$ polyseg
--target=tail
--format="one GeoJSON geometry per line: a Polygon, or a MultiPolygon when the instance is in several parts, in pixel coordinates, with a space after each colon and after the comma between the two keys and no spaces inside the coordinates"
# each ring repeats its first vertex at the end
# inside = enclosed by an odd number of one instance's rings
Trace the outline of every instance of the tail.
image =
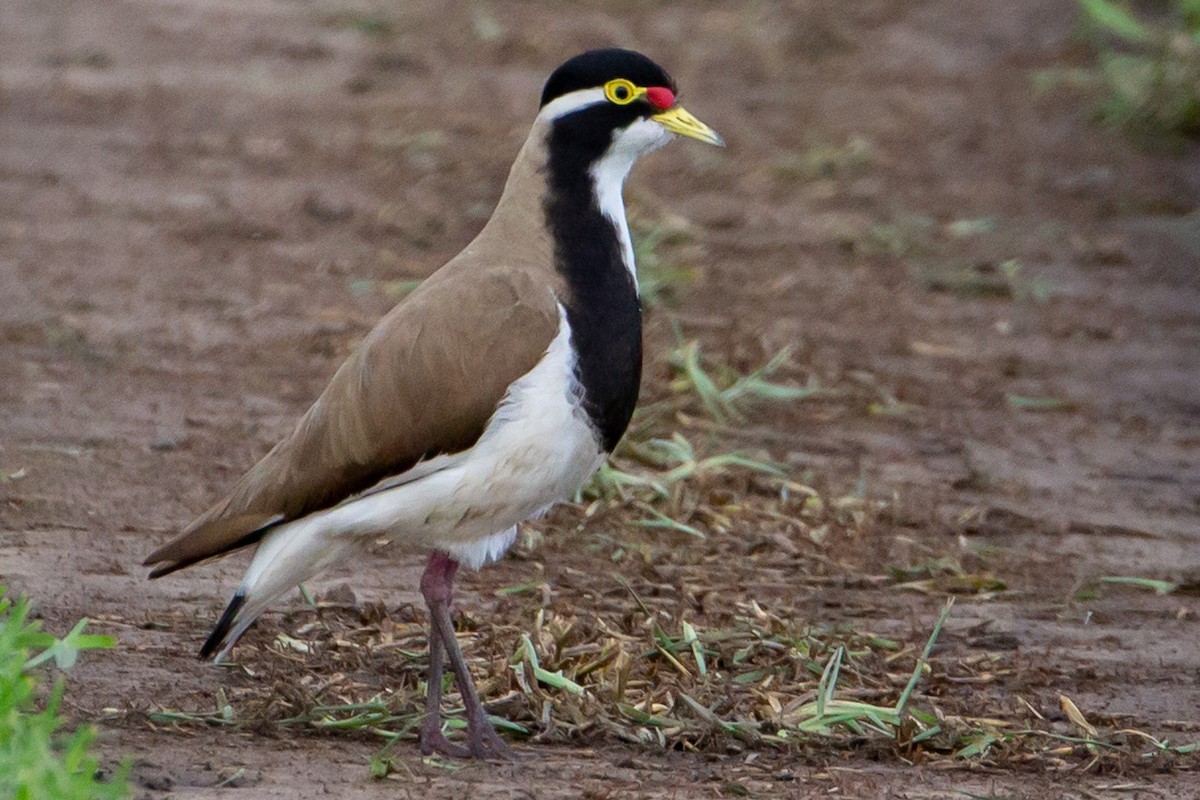
{"type": "MultiPolygon", "coordinates": [[[[222,645],[228,636],[238,614],[246,600],[246,594],[244,590],[239,590],[234,595],[199,652],[199,658],[204,659],[213,655],[222,645]]],[[[230,641],[229,648],[236,642],[236,638],[230,641]]]]}
{"type": "Polygon", "coordinates": [[[336,561],[353,541],[329,535],[320,523],[307,518],[271,529],[262,539],[239,588],[230,601],[199,653],[200,659],[214,656],[218,664],[227,656],[236,642],[270,604],[290,590],[336,561]]]}

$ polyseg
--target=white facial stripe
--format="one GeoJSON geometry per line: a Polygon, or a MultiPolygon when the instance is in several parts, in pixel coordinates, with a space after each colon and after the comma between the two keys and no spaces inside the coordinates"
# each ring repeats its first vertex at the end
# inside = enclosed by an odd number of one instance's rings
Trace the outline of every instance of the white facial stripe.
{"type": "Polygon", "coordinates": [[[543,121],[550,121],[595,104],[608,102],[604,92],[603,88],[592,88],[570,92],[553,100],[540,110],[536,119],[543,121]]]}
{"type": "Polygon", "coordinates": [[[641,119],[615,133],[613,142],[606,153],[594,163],[590,171],[599,208],[614,226],[621,246],[623,260],[637,287],[637,274],[631,238],[627,222],[622,191],[624,181],[637,158],[658,148],[670,141],[673,136],[662,125],[649,119],[641,119]]]}

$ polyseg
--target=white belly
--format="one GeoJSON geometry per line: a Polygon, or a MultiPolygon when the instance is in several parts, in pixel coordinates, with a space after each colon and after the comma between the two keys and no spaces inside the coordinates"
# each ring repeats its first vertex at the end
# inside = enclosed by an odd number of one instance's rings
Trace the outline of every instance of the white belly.
{"type": "Polygon", "coordinates": [[[575,493],[605,459],[583,407],[568,324],[560,306],[560,329],[541,361],[511,387],[478,442],[467,451],[430,460],[341,505],[280,526],[263,539],[242,584],[260,598],[283,592],[333,563],[351,546],[384,534],[405,549],[441,549],[474,569],[501,556],[515,540],[517,523],[545,512],[551,505],[575,493]]]}
{"type": "MultiPolygon", "coordinates": [[[[446,466],[416,481],[390,489],[352,504],[367,503],[362,512],[388,530],[397,543],[444,550],[474,568],[500,557],[514,541],[516,524],[541,514],[558,501],[575,493],[604,460],[596,434],[581,404],[581,390],[577,381],[569,327],[560,311],[560,328],[545,356],[532,371],[513,384],[479,441],[467,452],[445,458],[446,466]]],[[[359,513],[347,507],[348,514],[359,513]]]]}

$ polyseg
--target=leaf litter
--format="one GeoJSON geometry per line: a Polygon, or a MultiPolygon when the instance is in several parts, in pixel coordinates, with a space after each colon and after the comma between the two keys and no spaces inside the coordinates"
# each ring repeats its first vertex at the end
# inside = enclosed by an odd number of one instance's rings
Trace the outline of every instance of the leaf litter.
{"type": "MultiPolygon", "coordinates": [[[[1086,713],[1065,693],[1056,697],[1061,714],[1019,696],[1000,700],[986,691],[1024,668],[1009,647],[964,653],[961,636],[948,631],[956,595],[983,601],[1007,590],[1003,580],[945,554],[908,566],[871,570],[872,541],[892,535],[890,501],[870,498],[859,488],[837,496],[796,481],[766,454],[725,451],[711,429],[695,443],[679,429],[695,415],[719,426],[758,403],[807,401],[817,392],[767,380],[786,363],[786,352],[741,377],[722,366],[703,368],[698,347],[687,343],[673,361],[680,375],[665,398],[652,403],[632,435],[578,499],[529,527],[513,554],[524,580],[495,589],[490,614],[458,613],[456,629],[494,726],[510,737],[535,743],[623,742],[635,747],[729,754],[774,749],[818,761],[857,751],[912,762],[1127,770],[1138,764],[1188,766],[1200,743],[1178,743],[1086,713]],[[856,586],[945,599],[932,629],[882,635],[862,625],[820,625],[822,603],[842,604],[842,616],[887,616],[885,609],[855,608],[849,594],[856,586]],[[574,566],[581,551],[593,567],[574,566]],[[530,561],[543,577],[528,581],[530,561]],[[611,570],[594,569],[597,555],[611,570]]],[[[145,715],[150,726],[214,725],[299,730],[326,735],[364,735],[385,741],[369,765],[377,778],[399,767],[391,755],[399,742],[415,741],[426,689],[427,633],[422,611],[317,599],[306,593],[304,605],[250,633],[238,648],[230,682],[206,710],[155,709],[145,715]]],[[[448,732],[465,728],[460,699],[448,678],[444,703],[448,732]]]]}

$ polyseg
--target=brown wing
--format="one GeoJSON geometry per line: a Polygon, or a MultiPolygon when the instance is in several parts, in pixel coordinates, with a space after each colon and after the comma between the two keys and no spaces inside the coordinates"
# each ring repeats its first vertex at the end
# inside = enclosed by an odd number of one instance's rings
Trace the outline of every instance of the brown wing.
{"type": "Polygon", "coordinates": [[[523,269],[471,269],[479,265],[451,262],[395,308],[375,328],[339,370],[293,431],[242,477],[227,496],[205,512],[174,539],[153,552],[144,563],[159,564],[150,575],[155,577],[256,542],[268,527],[331,506],[433,455],[467,450],[478,439],[510,384],[533,368],[546,351],[560,324],[556,302],[545,280],[523,269]]]}

